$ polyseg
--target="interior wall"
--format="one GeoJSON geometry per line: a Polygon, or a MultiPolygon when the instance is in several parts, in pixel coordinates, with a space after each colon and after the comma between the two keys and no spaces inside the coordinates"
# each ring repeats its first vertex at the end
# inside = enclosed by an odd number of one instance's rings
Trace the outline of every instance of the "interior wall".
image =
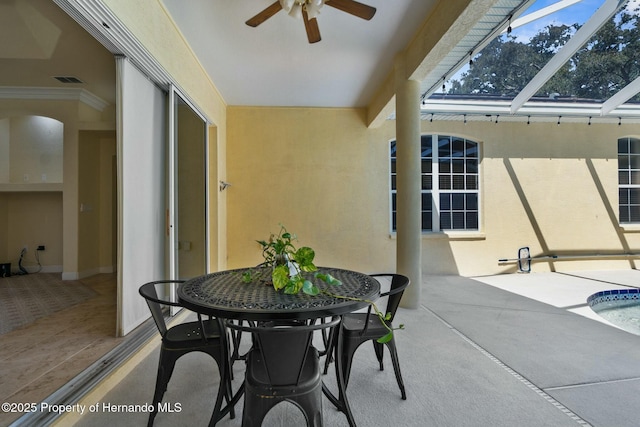
{"type": "Polygon", "coordinates": [[[7,238],[8,222],[8,198],[6,193],[0,193],[0,235],[4,237],[0,242],[0,263],[5,263],[10,261],[9,252],[9,243],[7,238]]]}
{"type": "Polygon", "coordinates": [[[113,182],[111,161],[115,152],[115,132],[101,131],[81,131],[79,137],[79,158],[81,159],[78,170],[79,176],[79,202],[78,243],[79,251],[78,266],[80,278],[103,272],[112,272],[114,264],[112,257],[112,231],[113,227],[112,202],[113,182]]]}
{"type": "Polygon", "coordinates": [[[64,124],[57,120],[47,117],[28,115],[21,115],[9,118],[9,166],[10,174],[8,182],[25,184],[38,182],[62,183],[63,167],[63,134],[64,124]]]}
{"type": "MultiPolygon", "coordinates": [[[[44,272],[52,272],[61,271],[63,261],[62,232],[62,192],[12,192],[10,193],[0,193],[0,211],[2,211],[2,204],[5,204],[4,229],[6,237],[5,256],[12,264],[12,272],[18,272],[18,264],[22,248],[28,248],[22,263],[26,270],[31,273],[39,270],[36,258],[36,247],[43,244],[46,250],[37,252],[44,272]]],[[[0,213],[0,221],[4,215],[0,213]]]]}
{"type": "Polygon", "coordinates": [[[0,182],[9,182],[10,172],[10,118],[6,117],[7,118],[0,119],[0,182]]]}
{"type": "MultiPolygon", "coordinates": [[[[368,129],[362,125],[359,110],[329,109],[294,109],[229,107],[229,135],[228,156],[229,180],[233,185],[227,191],[229,215],[229,267],[240,267],[261,262],[259,246],[254,240],[267,238],[282,223],[299,236],[299,243],[316,248],[318,264],[349,267],[367,272],[395,270],[395,237],[389,232],[389,141],[395,137],[395,122],[387,122],[379,129],[368,129]]],[[[427,274],[459,274],[467,276],[515,272],[515,263],[499,264],[498,259],[516,257],[518,248],[529,245],[533,255],[554,253],[559,255],[640,252],[640,226],[618,226],[617,138],[640,135],[638,125],[603,125],[540,123],[467,123],[422,121],[422,132],[464,136],[481,144],[481,229],[476,232],[423,233],[423,271],[427,274]]],[[[614,259],[589,257],[584,259],[533,263],[533,271],[634,268],[639,264],[627,258],[614,259]]]]}
{"type": "MultiPolygon", "coordinates": [[[[103,129],[114,128],[113,122],[101,121],[101,113],[96,111],[90,112],[83,108],[78,101],[64,101],[24,99],[1,99],[0,104],[0,117],[5,123],[13,117],[28,116],[37,116],[51,118],[63,125],[63,148],[62,183],[31,181],[14,184],[0,184],[0,194],[8,197],[17,192],[25,192],[24,197],[39,198],[44,186],[53,186],[53,188],[47,187],[46,191],[57,192],[62,201],[62,222],[57,239],[61,240],[44,242],[36,235],[34,245],[46,244],[46,251],[40,254],[44,269],[51,271],[62,271],[62,279],[75,279],[79,278],[78,261],[78,215],[79,211],[78,194],[78,137],[80,129],[98,128],[103,129]],[[19,184],[20,188],[14,187],[19,184]]],[[[11,240],[2,238],[8,234],[9,229],[19,229],[30,230],[26,223],[30,217],[26,215],[12,215],[4,224],[0,221],[0,241],[7,241],[7,256],[15,268],[24,239],[11,240]]],[[[30,246],[29,257],[35,259],[34,248],[30,246]]],[[[109,110],[103,113],[108,117],[114,116],[109,110]]],[[[41,172],[34,172],[35,178],[41,178],[41,172]]],[[[42,214],[58,215],[57,213],[41,211],[42,214]]],[[[46,152],[43,156],[34,154],[38,158],[47,159],[46,152]]]]}

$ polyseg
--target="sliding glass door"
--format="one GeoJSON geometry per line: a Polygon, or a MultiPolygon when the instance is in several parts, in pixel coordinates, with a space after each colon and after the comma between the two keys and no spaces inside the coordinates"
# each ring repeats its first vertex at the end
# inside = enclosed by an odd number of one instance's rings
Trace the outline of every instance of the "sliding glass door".
{"type": "Polygon", "coordinates": [[[169,159],[169,203],[168,216],[170,276],[177,279],[188,279],[207,273],[208,232],[207,227],[207,170],[206,166],[207,152],[207,143],[206,120],[173,88],[170,95],[170,109],[169,118],[170,128],[169,159]]]}

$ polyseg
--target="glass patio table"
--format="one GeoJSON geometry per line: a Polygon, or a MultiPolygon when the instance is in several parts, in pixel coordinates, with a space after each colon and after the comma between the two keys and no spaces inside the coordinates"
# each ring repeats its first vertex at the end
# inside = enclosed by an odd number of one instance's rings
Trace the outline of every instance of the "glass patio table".
{"type": "MultiPolygon", "coordinates": [[[[318,272],[331,275],[342,282],[340,286],[329,285],[314,277],[314,273],[302,273],[321,290],[320,294],[313,296],[304,294],[290,295],[275,290],[270,282],[270,270],[257,267],[217,272],[194,278],[183,283],[178,288],[178,299],[180,304],[192,311],[225,319],[260,321],[285,320],[311,320],[343,315],[369,306],[366,300],[373,301],[380,295],[380,285],[378,281],[363,273],[336,268],[320,267],[318,272]],[[243,275],[250,272],[254,278],[249,284],[243,280],[243,275]]],[[[351,426],[356,426],[346,396],[342,374],[340,353],[341,349],[339,345],[335,347],[334,357],[339,394],[337,398],[323,383],[323,392],[336,408],[345,414],[351,426]]],[[[227,412],[240,398],[242,388],[235,396],[225,411],[227,412]]]]}

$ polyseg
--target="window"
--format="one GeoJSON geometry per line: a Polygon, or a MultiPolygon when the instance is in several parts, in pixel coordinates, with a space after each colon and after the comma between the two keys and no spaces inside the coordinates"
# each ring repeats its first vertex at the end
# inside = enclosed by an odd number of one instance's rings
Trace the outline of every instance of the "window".
{"type": "Polygon", "coordinates": [[[640,222],[640,139],[636,138],[626,137],[618,139],[618,166],[619,188],[619,219],[620,223],[636,223],[640,222]]]}
{"type": "MultiPolygon", "coordinates": [[[[421,140],[421,159],[422,231],[458,230],[479,230],[479,156],[478,143],[459,137],[439,135],[422,135],[421,140]]],[[[396,162],[396,141],[391,141],[391,189],[392,231],[396,230],[397,213],[396,162]]]]}

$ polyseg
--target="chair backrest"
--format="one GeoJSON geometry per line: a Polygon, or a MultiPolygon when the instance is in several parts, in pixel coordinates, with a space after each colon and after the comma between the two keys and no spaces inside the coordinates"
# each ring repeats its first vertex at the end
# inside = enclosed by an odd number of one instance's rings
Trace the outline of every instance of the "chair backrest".
{"type": "Polygon", "coordinates": [[[333,327],[339,323],[340,318],[336,317],[330,321],[317,324],[298,324],[275,322],[265,322],[257,326],[248,326],[227,322],[229,328],[252,333],[254,338],[255,351],[259,351],[263,359],[266,372],[270,384],[276,386],[286,386],[295,385],[300,382],[306,358],[312,346],[313,331],[333,327]]]}
{"type": "Polygon", "coordinates": [[[409,278],[403,275],[390,273],[386,274],[382,274],[373,274],[372,277],[382,277],[384,276],[391,277],[391,285],[389,291],[381,294],[381,297],[388,296],[387,306],[384,314],[390,313],[390,321],[393,321],[404,291],[410,283],[409,278]]]}
{"type": "Polygon", "coordinates": [[[181,283],[184,281],[178,280],[163,280],[146,283],[139,288],[139,292],[142,297],[144,297],[150,310],[155,323],[163,339],[167,333],[167,329],[162,310],[162,305],[173,306],[180,306],[179,304],[168,300],[159,296],[160,290],[164,291],[167,284],[176,283],[181,283]]]}

